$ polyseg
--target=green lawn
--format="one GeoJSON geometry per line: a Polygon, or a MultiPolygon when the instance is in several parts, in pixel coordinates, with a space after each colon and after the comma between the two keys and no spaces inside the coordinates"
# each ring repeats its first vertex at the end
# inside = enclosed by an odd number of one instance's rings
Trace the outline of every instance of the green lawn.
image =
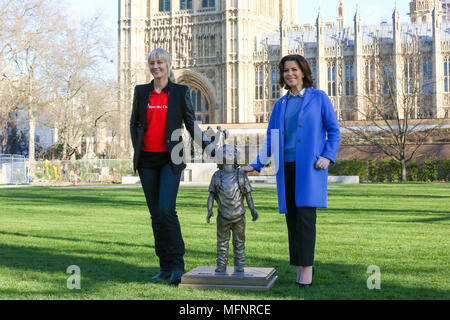
{"type": "MultiPolygon", "coordinates": [[[[270,292],[253,292],[249,291],[180,289],[163,282],[152,283],[149,278],[158,272],[158,262],[154,253],[153,240],[149,216],[141,188],[105,189],[82,189],[43,187],[0,189],[0,299],[246,299],[450,299],[450,256],[449,252],[450,188],[448,184],[416,184],[369,184],[338,186],[329,189],[329,209],[318,210],[316,253],[316,273],[314,286],[300,289],[294,284],[296,270],[288,262],[288,242],[284,216],[277,214],[275,189],[257,189],[254,193],[255,204],[260,214],[260,220],[252,223],[248,211],[246,253],[248,267],[276,267],[279,278],[270,292]],[[67,268],[72,265],[80,266],[81,273],[81,290],[67,290],[67,268]],[[367,289],[367,267],[377,265],[381,271],[381,290],[367,289]]],[[[187,271],[199,266],[214,266],[216,250],[215,220],[209,225],[205,223],[207,194],[207,188],[182,188],[179,194],[177,206],[186,247],[185,263],[187,271]]]]}

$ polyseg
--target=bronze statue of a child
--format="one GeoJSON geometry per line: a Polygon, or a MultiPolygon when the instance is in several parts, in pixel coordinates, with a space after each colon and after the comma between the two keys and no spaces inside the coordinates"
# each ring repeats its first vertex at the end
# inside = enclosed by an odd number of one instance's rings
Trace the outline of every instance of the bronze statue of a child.
{"type": "Polygon", "coordinates": [[[230,236],[231,230],[233,235],[234,261],[234,272],[244,272],[245,258],[245,226],[246,222],[245,215],[246,210],[243,201],[245,197],[254,221],[258,220],[258,214],[254,206],[253,199],[251,193],[253,189],[245,172],[239,170],[237,149],[230,145],[225,145],[219,149],[216,157],[219,169],[214,174],[211,180],[209,188],[210,193],[207,204],[208,211],[207,218],[207,223],[210,223],[210,218],[214,216],[213,209],[214,200],[218,202],[217,231],[217,267],[215,272],[225,272],[228,261],[228,253],[230,236]]]}

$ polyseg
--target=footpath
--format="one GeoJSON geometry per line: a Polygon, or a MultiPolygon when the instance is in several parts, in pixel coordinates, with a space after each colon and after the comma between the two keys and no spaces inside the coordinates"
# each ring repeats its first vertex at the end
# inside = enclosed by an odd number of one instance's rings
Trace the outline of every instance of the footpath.
{"type": "MultiPolygon", "coordinates": [[[[140,184],[123,185],[121,184],[98,184],[94,185],[90,184],[85,185],[59,184],[61,185],[53,184],[33,184],[29,185],[0,185],[0,189],[15,188],[38,187],[49,187],[57,189],[103,189],[107,188],[110,189],[133,188],[141,188],[140,184]]],[[[193,182],[180,182],[180,188],[188,187],[197,187],[208,188],[210,183],[193,182]]],[[[264,183],[255,183],[251,185],[256,188],[276,188],[276,184],[264,183]]]]}

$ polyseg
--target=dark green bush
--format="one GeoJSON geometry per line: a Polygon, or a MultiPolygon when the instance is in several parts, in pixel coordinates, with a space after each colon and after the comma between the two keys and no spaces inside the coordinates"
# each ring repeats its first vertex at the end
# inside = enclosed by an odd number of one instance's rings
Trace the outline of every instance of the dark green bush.
{"type": "Polygon", "coordinates": [[[407,173],[408,181],[418,181],[418,167],[415,160],[412,160],[408,166],[407,164],[407,173]]]}
{"type": "Polygon", "coordinates": [[[389,181],[401,181],[401,165],[399,162],[392,160],[390,160],[390,174],[389,181]]]}
{"type": "MultiPolygon", "coordinates": [[[[361,182],[392,182],[401,180],[401,167],[400,163],[394,160],[355,159],[351,159],[339,160],[329,168],[329,174],[336,176],[359,176],[361,182]]],[[[428,160],[424,161],[418,165],[414,158],[407,165],[407,177],[408,181],[450,181],[450,159],[442,159],[428,160]]]]}
{"type": "Polygon", "coordinates": [[[434,161],[428,160],[423,162],[421,167],[420,174],[421,181],[434,181],[438,179],[438,165],[437,161],[434,161]]]}

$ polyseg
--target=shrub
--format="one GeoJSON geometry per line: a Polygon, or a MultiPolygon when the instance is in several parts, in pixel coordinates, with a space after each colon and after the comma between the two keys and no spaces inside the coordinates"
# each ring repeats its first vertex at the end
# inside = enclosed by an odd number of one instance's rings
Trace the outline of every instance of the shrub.
{"type": "Polygon", "coordinates": [[[438,165],[437,161],[435,161],[427,160],[422,163],[422,165],[420,173],[420,177],[422,181],[434,181],[438,179],[438,165]]]}
{"type": "Polygon", "coordinates": [[[401,179],[401,164],[397,161],[391,160],[390,163],[390,181],[400,181],[401,179]]]}
{"type": "MultiPolygon", "coordinates": [[[[354,159],[346,159],[344,160],[338,160],[334,165],[330,166],[329,174],[337,176],[353,176],[358,175],[361,182],[372,182],[401,181],[401,167],[400,163],[394,160],[354,159]]],[[[434,181],[438,180],[449,181],[450,171],[450,159],[445,159],[427,160],[418,165],[414,158],[407,166],[407,181],[434,181]]]]}
{"type": "Polygon", "coordinates": [[[450,159],[443,159],[439,161],[438,168],[438,179],[440,180],[447,181],[448,183],[450,176],[450,159]]]}
{"type": "Polygon", "coordinates": [[[389,164],[389,160],[380,160],[376,162],[376,164],[378,179],[379,182],[386,182],[388,179],[389,164]]]}
{"type": "Polygon", "coordinates": [[[372,159],[368,160],[368,180],[366,181],[373,182],[377,181],[377,172],[378,174],[377,164],[375,160],[372,159]]]}
{"type": "Polygon", "coordinates": [[[416,163],[415,159],[411,161],[412,162],[408,165],[407,166],[407,179],[410,181],[418,181],[418,167],[416,163]]]}

